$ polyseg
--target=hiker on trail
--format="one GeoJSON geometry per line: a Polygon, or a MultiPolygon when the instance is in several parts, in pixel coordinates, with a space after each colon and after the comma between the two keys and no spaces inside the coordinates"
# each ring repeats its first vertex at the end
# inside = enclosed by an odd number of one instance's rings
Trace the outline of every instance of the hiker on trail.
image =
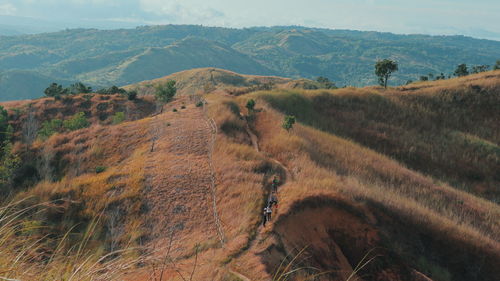
{"type": "Polygon", "coordinates": [[[265,227],[267,220],[267,212],[268,208],[267,205],[264,209],[263,214],[263,226],[265,227]]]}
{"type": "Polygon", "coordinates": [[[269,205],[268,203],[269,207],[271,207],[272,209],[273,205],[277,206],[278,202],[277,197],[275,192],[273,192],[270,197],[269,201],[269,205]]]}
{"type": "Polygon", "coordinates": [[[272,183],[272,190],[273,192],[277,192],[278,184],[279,184],[279,180],[277,176],[274,176],[272,183]]]}
{"type": "Polygon", "coordinates": [[[270,206],[267,206],[266,209],[266,217],[267,221],[271,221],[272,209],[270,206]]]}

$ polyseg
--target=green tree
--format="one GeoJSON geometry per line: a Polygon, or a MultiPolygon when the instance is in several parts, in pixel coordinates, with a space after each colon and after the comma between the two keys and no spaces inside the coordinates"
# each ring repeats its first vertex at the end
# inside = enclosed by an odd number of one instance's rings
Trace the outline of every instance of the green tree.
{"type": "Polygon", "coordinates": [[[9,132],[7,132],[8,126],[9,126],[8,121],[8,113],[6,109],[2,106],[0,106],[0,143],[3,143],[8,137],[9,132]]]}
{"type": "Polygon", "coordinates": [[[428,81],[429,79],[429,77],[425,76],[420,76],[419,80],[420,78],[420,81],[428,81]]]}
{"type": "Polygon", "coordinates": [[[320,76],[315,80],[319,83],[320,83],[322,88],[329,89],[333,89],[337,88],[334,82],[331,82],[328,78],[321,76],[320,76]]]}
{"type": "Polygon", "coordinates": [[[437,75],[435,80],[442,80],[446,79],[445,75],[443,74],[445,73],[440,73],[438,76],[437,75]]]}
{"type": "Polygon", "coordinates": [[[164,84],[161,84],[157,86],[155,95],[156,99],[162,103],[167,103],[171,101],[177,92],[176,83],[174,80],[170,80],[164,84]]]}
{"type": "Polygon", "coordinates": [[[282,127],[288,131],[293,128],[294,123],[295,125],[296,120],[295,116],[294,116],[289,115],[285,116],[282,126],[282,127]]]}
{"type": "Polygon", "coordinates": [[[483,72],[488,71],[489,67],[488,65],[480,65],[476,66],[473,66],[471,70],[471,74],[472,73],[474,74],[483,72]]]}
{"type": "Polygon", "coordinates": [[[112,122],[113,124],[117,124],[121,123],[125,120],[125,116],[124,112],[117,112],[113,115],[112,122]]]}
{"type": "Polygon", "coordinates": [[[43,122],[41,128],[38,132],[39,137],[43,140],[47,139],[54,134],[58,132],[62,129],[63,123],[63,121],[59,119],[51,119],[53,120],[43,122]]]}
{"type": "Polygon", "coordinates": [[[72,84],[69,88],[69,93],[73,94],[90,93],[92,92],[92,88],[87,86],[80,82],[76,82],[78,83],[72,84]]]}
{"type": "Polygon", "coordinates": [[[397,63],[393,61],[388,59],[383,59],[385,60],[379,60],[375,65],[375,74],[378,76],[379,80],[379,84],[385,88],[387,88],[388,79],[389,79],[393,72],[397,71],[398,69],[398,65],[397,63]]]}
{"type": "Polygon", "coordinates": [[[137,91],[133,90],[131,91],[129,91],[127,92],[127,96],[128,100],[132,101],[137,99],[137,91]]]}
{"type": "Polygon", "coordinates": [[[44,90],[45,95],[51,97],[58,97],[60,96],[68,93],[68,89],[63,88],[63,86],[56,83],[52,83],[49,87],[44,90]]]}
{"type": "Polygon", "coordinates": [[[250,113],[251,112],[254,110],[256,103],[254,99],[251,99],[247,101],[246,107],[250,113]]]}
{"type": "Polygon", "coordinates": [[[493,68],[495,70],[500,70],[500,60],[497,60],[496,63],[493,68]]]}
{"type": "Polygon", "coordinates": [[[468,75],[469,73],[468,69],[466,64],[459,64],[454,72],[454,75],[460,77],[468,75]]]}
{"type": "Polygon", "coordinates": [[[68,130],[72,131],[88,127],[90,124],[86,117],[84,112],[79,112],[74,115],[69,119],[63,121],[63,127],[68,130]]]}
{"type": "Polygon", "coordinates": [[[19,156],[13,153],[12,148],[13,150],[13,144],[9,141],[5,141],[1,150],[0,165],[0,187],[2,187],[0,191],[4,191],[5,188],[9,188],[12,184],[13,179],[15,172],[21,165],[21,160],[19,156]]]}
{"type": "Polygon", "coordinates": [[[104,88],[97,91],[96,93],[105,95],[122,94],[126,94],[127,92],[125,89],[117,87],[117,86],[114,85],[108,88],[104,88]]]}

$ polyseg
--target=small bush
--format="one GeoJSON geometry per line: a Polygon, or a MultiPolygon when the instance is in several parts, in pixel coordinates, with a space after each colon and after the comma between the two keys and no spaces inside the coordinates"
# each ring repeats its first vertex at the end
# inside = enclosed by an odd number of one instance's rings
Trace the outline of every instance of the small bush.
{"type": "Polygon", "coordinates": [[[72,131],[88,127],[90,124],[85,116],[85,112],[79,112],[74,115],[69,119],[63,121],[63,127],[68,130],[72,131]]]}
{"type": "Polygon", "coordinates": [[[177,112],[179,111],[175,108],[174,107],[173,112],[177,112]]]}
{"type": "Polygon", "coordinates": [[[293,124],[294,125],[296,121],[295,116],[293,116],[287,115],[286,117],[285,115],[284,121],[282,125],[282,127],[288,131],[293,128],[293,124]]]}
{"type": "Polygon", "coordinates": [[[116,112],[113,116],[112,122],[113,124],[117,124],[121,123],[125,120],[125,116],[124,112],[116,112]]]}
{"type": "Polygon", "coordinates": [[[196,103],[196,107],[202,107],[204,105],[202,101],[200,101],[196,103]]]}
{"type": "Polygon", "coordinates": [[[98,166],[95,168],[95,172],[98,174],[104,172],[107,168],[104,166],[98,166]]]}
{"type": "Polygon", "coordinates": [[[255,100],[253,99],[251,99],[247,101],[246,108],[247,108],[249,112],[253,111],[256,104],[255,100]]]}
{"type": "Polygon", "coordinates": [[[41,128],[38,133],[39,137],[44,140],[48,138],[61,130],[63,125],[63,121],[59,119],[51,119],[53,120],[43,122],[41,128]]]}
{"type": "Polygon", "coordinates": [[[128,100],[132,101],[137,99],[137,92],[135,91],[129,91],[131,92],[127,92],[127,96],[128,100]]]}
{"type": "Polygon", "coordinates": [[[167,103],[171,101],[175,95],[177,90],[175,86],[176,82],[172,80],[169,81],[162,85],[158,85],[156,91],[155,96],[158,101],[165,103],[167,103]]]}

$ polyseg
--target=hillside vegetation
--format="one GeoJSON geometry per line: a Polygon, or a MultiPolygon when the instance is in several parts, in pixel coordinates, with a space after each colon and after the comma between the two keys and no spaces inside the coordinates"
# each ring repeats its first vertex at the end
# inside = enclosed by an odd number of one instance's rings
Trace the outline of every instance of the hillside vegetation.
{"type": "Polygon", "coordinates": [[[500,42],[458,36],[397,35],[388,33],[366,32],[295,27],[252,28],[236,29],[183,25],[142,26],[135,29],[108,30],[78,29],[33,35],[2,36],[0,42],[0,99],[7,100],[34,98],[41,96],[46,85],[42,86],[40,82],[48,79],[54,82],[70,83],[79,81],[97,88],[114,84],[121,86],[162,77],[177,72],[194,68],[215,67],[247,74],[274,75],[293,78],[305,77],[309,79],[324,76],[340,85],[363,86],[373,84],[377,81],[373,73],[373,65],[378,59],[389,58],[397,61],[401,69],[390,83],[398,85],[417,80],[422,75],[451,74],[458,64],[477,65],[493,65],[500,56],[500,42]]]}
{"type": "MultiPolygon", "coordinates": [[[[415,83],[402,87],[385,89],[374,87],[327,90],[305,90],[289,87],[296,82],[274,77],[246,76],[218,69],[198,69],[130,86],[145,95],[131,102],[121,95],[91,94],[6,103],[8,122],[13,127],[12,150],[21,160],[22,181],[17,185],[2,185],[17,204],[0,210],[0,242],[20,237],[38,246],[37,252],[20,252],[18,247],[1,248],[0,276],[8,278],[27,278],[34,275],[45,281],[56,275],[43,275],[45,262],[54,252],[71,251],[72,246],[84,241],[75,263],[80,263],[82,270],[71,280],[105,279],[115,275],[126,280],[268,280],[358,280],[445,281],[496,280],[500,273],[500,209],[498,204],[499,138],[498,118],[500,71],[490,72],[443,81],[415,83]],[[50,119],[73,120],[77,112],[85,112],[86,127],[73,130],[66,126],[47,138],[38,138],[30,144],[26,140],[27,121],[34,115],[45,121],[50,119]],[[174,78],[179,80],[179,94],[160,111],[147,90],[174,78]],[[278,204],[269,223],[264,227],[261,219],[274,176],[279,176],[278,204]],[[9,226],[2,219],[5,210],[30,210],[14,220],[17,224],[9,226]],[[294,115],[297,121],[288,132],[282,127],[286,115],[294,115]],[[15,255],[27,257],[14,266],[6,267],[15,255]],[[108,253],[94,269],[81,260],[95,261],[108,253]],[[128,112],[123,120],[115,123],[117,112],[128,112]],[[1,233],[10,227],[23,231],[1,233]],[[250,99],[255,100],[255,107],[246,107],[250,99]],[[67,242],[58,248],[61,237],[67,242]]],[[[46,267],[51,274],[61,266],[60,280],[68,280],[76,265],[57,256],[46,267]]]]}

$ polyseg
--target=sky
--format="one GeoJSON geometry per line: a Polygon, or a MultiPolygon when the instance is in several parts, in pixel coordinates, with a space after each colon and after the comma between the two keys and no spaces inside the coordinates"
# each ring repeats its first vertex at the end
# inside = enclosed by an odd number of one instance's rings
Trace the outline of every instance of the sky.
{"type": "Polygon", "coordinates": [[[500,40],[500,0],[326,0],[0,0],[0,15],[32,18],[58,24],[59,29],[81,27],[111,28],[155,24],[199,24],[207,26],[240,27],[285,25],[297,25],[337,29],[349,29],[391,32],[401,34],[416,33],[438,35],[465,35],[480,38],[500,40]]]}

